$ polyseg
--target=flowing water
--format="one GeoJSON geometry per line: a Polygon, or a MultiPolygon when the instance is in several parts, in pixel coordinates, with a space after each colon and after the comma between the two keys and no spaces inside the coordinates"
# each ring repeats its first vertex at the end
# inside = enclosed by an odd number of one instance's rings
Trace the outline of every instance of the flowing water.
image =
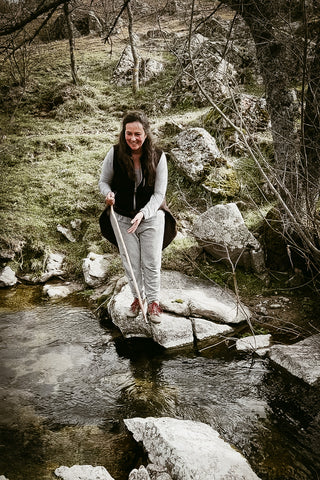
{"type": "Polygon", "coordinates": [[[312,480],[320,477],[319,391],[272,367],[268,360],[239,355],[225,344],[217,348],[197,352],[193,349],[168,353],[147,340],[123,340],[116,329],[103,325],[85,302],[80,300],[54,302],[42,299],[39,287],[22,286],[0,292],[1,307],[0,312],[1,351],[0,473],[10,480],[46,480],[55,478],[54,471],[58,466],[80,464],[103,465],[116,480],[127,480],[129,472],[143,461],[143,452],[126,431],[122,419],[136,416],[168,416],[205,422],[217,430],[225,440],[241,451],[261,479],[276,480],[312,480]]]}

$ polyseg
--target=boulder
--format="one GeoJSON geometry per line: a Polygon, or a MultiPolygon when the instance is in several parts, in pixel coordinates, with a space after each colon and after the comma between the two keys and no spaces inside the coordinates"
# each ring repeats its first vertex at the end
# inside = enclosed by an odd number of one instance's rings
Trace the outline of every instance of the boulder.
{"type": "Polygon", "coordinates": [[[174,50],[179,57],[180,61],[185,57],[187,61],[189,58],[189,48],[192,57],[196,57],[197,53],[202,51],[203,46],[208,39],[200,33],[195,33],[190,38],[185,36],[181,37],[176,37],[176,41],[174,45],[174,50]]]}
{"type": "MultiPolygon", "coordinates": [[[[119,85],[123,85],[132,82],[132,75],[134,63],[131,47],[129,44],[123,51],[117,64],[113,74],[113,80],[119,85]]],[[[164,67],[163,63],[151,58],[144,59],[140,57],[139,72],[139,79],[142,83],[146,83],[154,77],[159,75],[163,71],[164,67]]]]}
{"type": "Polygon", "coordinates": [[[61,233],[67,240],[73,243],[77,241],[76,240],[72,232],[67,228],[62,226],[63,225],[59,225],[61,224],[57,225],[57,231],[61,233]]]}
{"type": "Polygon", "coordinates": [[[178,147],[171,149],[171,157],[176,165],[189,180],[199,182],[202,178],[206,169],[214,164],[225,164],[226,162],[222,157],[221,153],[216,144],[215,140],[205,129],[196,127],[194,128],[189,128],[181,132],[174,138],[174,142],[178,147]]]}
{"type": "Polygon", "coordinates": [[[90,252],[87,257],[83,260],[83,264],[82,266],[84,278],[86,284],[92,287],[96,287],[101,285],[108,275],[109,269],[110,264],[113,258],[113,255],[107,254],[103,255],[90,252]]]}
{"type": "Polygon", "coordinates": [[[114,480],[108,472],[103,466],[96,466],[94,467],[90,465],[73,465],[72,467],[60,466],[55,471],[55,475],[63,480],[114,480]]]}
{"type": "Polygon", "coordinates": [[[220,198],[227,198],[232,197],[239,191],[240,187],[235,171],[226,159],[222,155],[216,144],[215,140],[205,129],[196,127],[186,129],[177,135],[174,140],[176,147],[172,148],[170,153],[173,161],[184,176],[193,182],[201,183],[204,188],[220,198]]]}
{"type": "MultiPolygon", "coordinates": [[[[73,34],[76,38],[82,35],[87,35],[92,34],[101,35],[103,28],[102,22],[96,15],[93,11],[89,11],[73,10],[70,18],[72,22],[73,34]]],[[[68,29],[65,16],[64,14],[60,14],[49,26],[45,30],[50,40],[59,40],[63,39],[68,38],[68,29]]],[[[43,32],[42,35],[43,38],[43,32]]]]}
{"type": "Polygon", "coordinates": [[[224,205],[220,204],[212,207],[199,216],[193,227],[193,232],[199,244],[210,254],[215,258],[223,260],[226,264],[230,264],[242,266],[246,269],[261,273],[265,270],[264,257],[261,247],[258,241],[248,229],[245,224],[242,216],[236,204],[230,203],[224,205]]]}
{"type": "Polygon", "coordinates": [[[10,287],[15,285],[18,281],[14,271],[8,266],[6,266],[1,270],[0,275],[0,287],[10,287]]]}
{"type": "Polygon", "coordinates": [[[208,105],[208,100],[205,96],[199,89],[194,77],[194,70],[196,73],[197,80],[202,84],[203,90],[209,94],[211,98],[219,100],[219,104],[223,98],[230,95],[230,91],[236,83],[237,77],[237,72],[234,66],[230,61],[226,60],[226,51],[225,47],[226,43],[214,41],[205,37],[199,33],[195,33],[191,38],[189,49],[189,37],[177,37],[175,42],[173,42],[172,48],[179,59],[179,66],[184,65],[184,74],[178,77],[173,90],[173,103],[187,102],[192,105],[200,107],[208,105]],[[190,58],[191,53],[192,63],[190,58]]]}
{"type": "Polygon", "coordinates": [[[164,66],[163,63],[151,58],[147,58],[146,60],[142,59],[140,67],[140,78],[142,83],[145,83],[157,76],[164,70],[164,66]]]}
{"type": "Polygon", "coordinates": [[[168,474],[176,480],[192,480],[196,479],[207,480],[259,480],[258,476],[254,473],[246,459],[234,448],[223,440],[215,430],[208,425],[198,422],[165,417],[159,418],[133,418],[124,420],[126,426],[137,442],[141,442],[148,453],[149,460],[154,464],[166,468],[168,474]]]}
{"type": "MultiPolygon", "coordinates": [[[[234,125],[240,128],[244,128],[250,132],[263,131],[270,128],[270,118],[267,109],[265,98],[249,94],[242,93],[232,98],[227,97],[223,103],[221,109],[234,125]],[[237,107],[235,110],[235,103],[237,107]]],[[[212,109],[208,113],[206,119],[206,125],[210,125],[210,119],[216,121],[211,123],[211,130],[216,124],[216,129],[218,127],[225,129],[230,129],[230,123],[220,114],[212,109]]]]}
{"type": "Polygon", "coordinates": [[[194,334],[197,340],[200,341],[210,339],[217,336],[222,336],[230,334],[233,332],[233,328],[231,326],[218,324],[211,321],[197,318],[191,318],[194,334]]]}
{"type": "Polygon", "coordinates": [[[249,29],[242,17],[238,16],[231,19],[225,18],[225,16],[214,15],[210,19],[206,17],[206,21],[198,24],[197,31],[205,36],[210,38],[210,40],[213,45],[213,51],[223,57],[235,67],[241,84],[245,84],[249,82],[258,75],[258,70],[255,44],[249,29]],[[226,49],[226,44],[229,47],[226,49]]]}
{"type": "Polygon", "coordinates": [[[108,305],[108,311],[113,323],[118,327],[125,338],[139,337],[146,338],[153,338],[157,343],[165,348],[179,347],[193,344],[193,334],[191,321],[186,318],[181,316],[177,317],[164,312],[161,317],[161,324],[146,323],[141,313],[135,318],[127,318],[127,312],[131,302],[131,293],[128,285],[125,285],[120,292],[112,298],[108,305]]]}
{"type": "Polygon", "coordinates": [[[262,356],[266,354],[269,349],[271,337],[270,333],[265,335],[257,335],[245,337],[237,340],[236,343],[236,349],[239,351],[250,352],[254,352],[262,356]]]}
{"type": "Polygon", "coordinates": [[[132,52],[130,45],[128,45],[123,51],[113,73],[113,78],[117,84],[122,85],[128,82],[132,81],[132,71],[134,63],[132,52]]]}
{"type": "Polygon", "coordinates": [[[161,279],[161,287],[160,304],[163,309],[161,317],[161,323],[155,324],[146,322],[141,312],[136,318],[130,318],[126,315],[133,299],[127,282],[114,294],[108,304],[108,313],[114,324],[118,327],[125,338],[139,337],[150,338],[165,348],[174,348],[191,345],[195,342],[230,334],[233,330],[232,326],[236,325],[248,319],[251,315],[249,309],[237,301],[233,293],[208,281],[191,278],[179,272],[163,271],[161,279]]]}
{"type": "Polygon", "coordinates": [[[301,379],[311,385],[320,385],[320,333],[307,338],[292,345],[275,345],[270,348],[269,352],[269,356],[271,360],[285,369],[295,376],[301,379]]]}
{"type": "Polygon", "coordinates": [[[174,314],[190,317],[197,317],[215,321],[219,323],[235,325],[245,321],[252,316],[249,309],[240,302],[238,300],[231,290],[221,287],[213,282],[190,277],[179,272],[173,271],[163,271],[161,278],[161,289],[160,302],[163,309],[174,314]]]}
{"type": "MultiPolygon", "coordinates": [[[[66,19],[64,14],[62,14],[57,16],[53,22],[45,29],[47,37],[50,41],[60,40],[67,39],[68,37],[68,29],[66,19]]],[[[75,26],[73,22],[72,24],[72,28],[73,36],[75,37],[79,37],[80,33],[75,26]]]]}
{"type": "Polygon", "coordinates": [[[227,118],[237,127],[242,130],[249,142],[252,141],[260,145],[264,153],[273,158],[273,150],[272,137],[270,129],[270,117],[267,110],[266,98],[243,93],[230,96],[228,94],[220,106],[221,113],[212,107],[203,119],[203,125],[209,132],[217,138],[219,138],[220,148],[227,148],[229,153],[240,155],[248,149],[242,137],[230,124],[226,119],[227,118]]]}
{"type": "Polygon", "coordinates": [[[74,26],[81,35],[86,35],[93,34],[102,35],[103,27],[101,21],[93,11],[89,11],[84,13],[82,12],[76,12],[73,22],[74,26]]]}
{"type": "Polygon", "coordinates": [[[47,282],[50,278],[61,276],[65,274],[65,270],[63,268],[64,261],[65,259],[65,255],[58,253],[50,253],[47,259],[44,272],[41,276],[39,280],[41,282],[47,282]]]}
{"type": "Polygon", "coordinates": [[[82,286],[77,284],[66,283],[64,284],[51,284],[53,285],[48,284],[43,287],[43,291],[45,295],[52,299],[64,298],[68,296],[77,291],[80,291],[82,288],[82,286]]]}

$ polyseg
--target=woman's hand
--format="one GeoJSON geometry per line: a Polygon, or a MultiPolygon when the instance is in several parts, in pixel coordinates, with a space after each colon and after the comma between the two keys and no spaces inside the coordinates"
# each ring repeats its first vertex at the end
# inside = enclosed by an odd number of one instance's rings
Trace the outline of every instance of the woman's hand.
{"type": "Polygon", "coordinates": [[[131,221],[132,226],[126,231],[129,233],[134,233],[141,222],[144,216],[142,212],[138,212],[137,214],[131,221]]]}
{"type": "Polygon", "coordinates": [[[114,205],[115,201],[115,196],[114,192],[110,191],[107,195],[105,201],[106,205],[109,206],[114,205]]]}

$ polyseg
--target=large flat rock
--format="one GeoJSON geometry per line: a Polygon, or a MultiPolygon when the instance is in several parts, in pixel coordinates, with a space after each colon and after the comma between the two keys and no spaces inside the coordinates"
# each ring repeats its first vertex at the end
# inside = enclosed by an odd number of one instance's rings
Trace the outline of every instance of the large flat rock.
{"type": "Polygon", "coordinates": [[[189,277],[178,272],[167,272],[162,273],[162,282],[160,304],[164,311],[161,317],[161,323],[155,324],[145,320],[142,314],[135,318],[128,317],[127,313],[133,299],[128,284],[124,284],[122,288],[113,296],[108,305],[108,311],[113,323],[118,327],[125,338],[140,337],[151,338],[160,345],[166,348],[172,348],[191,345],[196,341],[227,335],[233,332],[233,326],[242,322],[250,317],[250,310],[239,302],[231,291],[224,289],[213,283],[189,277]]]}
{"type": "Polygon", "coordinates": [[[259,478],[253,471],[245,458],[236,450],[222,439],[216,431],[208,425],[198,422],[165,417],[159,418],[148,417],[150,418],[139,418],[125,419],[124,422],[136,441],[142,442],[148,453],[150,462],[161,467],[165,467],[169,475],[176,480],[258,480],[259,478]]]}
{"type": "Polygon", "coordinates": [[[320,334],[312,336],[293,345],[275,345],[270,348],[269,353],[270,359],[287,370],[293,375],[303,380],[310,385],[320,384],[320,334]]]}
{"type": "Polygon", "coordinates": [[[154,324],[150,322],[146,323],[141,313],[135,318],[128,317],[127,312],[132,300],[130,289],[126,284],[121,290],[110,302],[108,306],[109,313],[113,322],[121,331],[122,335],[126,338],[138,337],[147,338],[152,338],[160,345],[166,348],[180,347],[192,344],[194,340],[193,335],[192,323],[186,318],[182,316],[175,316],[169,313],[165,312],[161,315],[161,324],[154,324]]]}
{"type": "Polygon", "coordinates": [[[161,293],[160,302],[163,308],[167,311],[188,317],[191,316],[198,316],[207,319],[229,324],[238,324],[248,319],[251,315],[249,309],[239,302],[231,290],[221,287],[213,282],[203,280],[188,276],[176,271],[163,271],[161,279],[161,293]]]}

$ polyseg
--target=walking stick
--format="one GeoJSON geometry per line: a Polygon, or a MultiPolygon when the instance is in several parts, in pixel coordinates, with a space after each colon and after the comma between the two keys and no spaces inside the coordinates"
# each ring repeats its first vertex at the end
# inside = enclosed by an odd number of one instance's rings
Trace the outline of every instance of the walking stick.
{"type": "Polygon", "coordinates": [[[125,253],[126,259],[128,263],[130,271],[133,281],[137,296],[139,303],[140,308],[142,312],[143,316],[144,319],[147,324],[149,323],[146,316],[143,306],[142,300],[133,270],[129,255],[122,235],[119,226],[118,222],[114,213],[113,206],[112,204],[110,207],[111,211],[111,215],[114,221],[119,238],[122,246],[125,253]]]}

